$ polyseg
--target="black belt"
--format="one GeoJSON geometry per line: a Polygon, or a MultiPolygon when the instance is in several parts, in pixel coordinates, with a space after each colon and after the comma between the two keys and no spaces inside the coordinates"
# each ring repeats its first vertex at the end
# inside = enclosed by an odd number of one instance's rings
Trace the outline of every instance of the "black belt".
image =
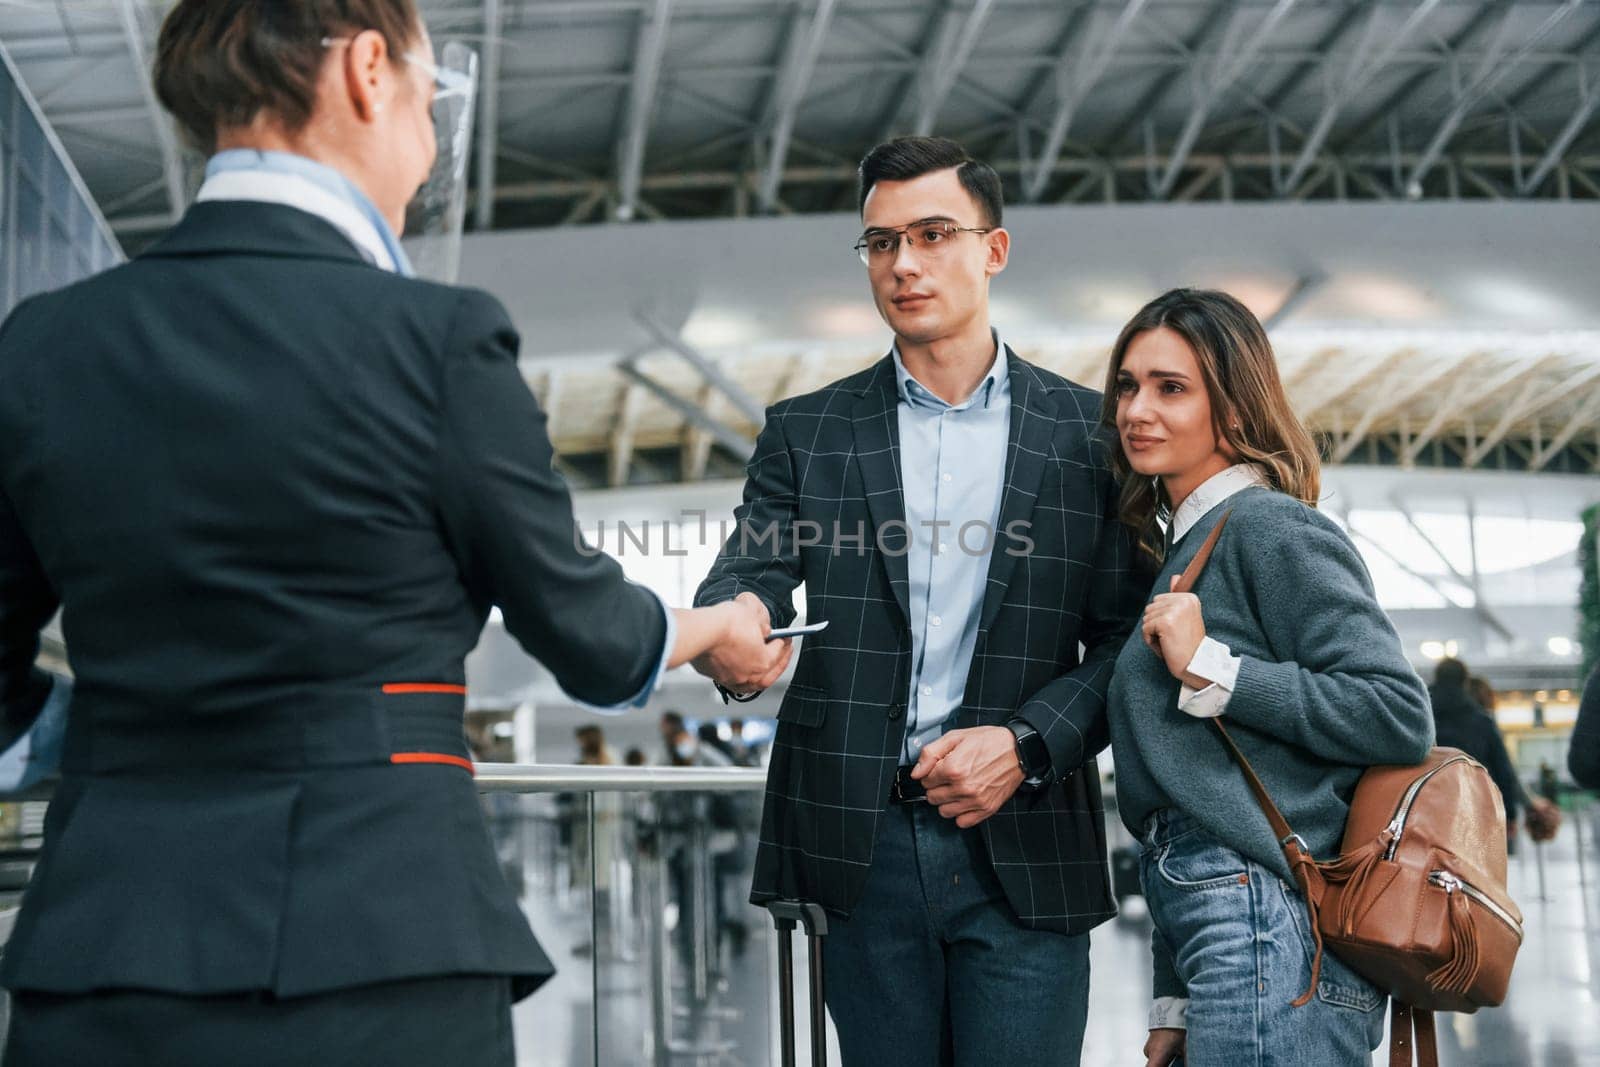
{"type": "Polygon", "coordinates": [[[472,765],[461,722],[466,689],[459,684],[399,683],[306,693],[266,705],[202,714],[138,706],[77,689],[64,744],[63,770],[94,774],[182,769],[288,771],[371,763],[447,763],[471,771],[472,765]]]}
{"type": "Polygon", "coordinates": [[[912,766],[899,766],[891,783],[889,798],[891,804],[922,803],[927,801],[926,790],[920,781],[911,777],[912,766]]]}

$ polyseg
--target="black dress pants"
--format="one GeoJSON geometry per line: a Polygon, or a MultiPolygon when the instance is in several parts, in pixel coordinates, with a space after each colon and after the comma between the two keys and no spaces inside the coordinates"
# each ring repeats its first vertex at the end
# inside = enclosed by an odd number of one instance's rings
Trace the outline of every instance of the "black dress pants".
{"type": "Polygon", "coordinates": [[[487,976],[450,976],[383,983],[308,997],[280,999],[261,993],[208,996],[183,996],[134,990],[68,995],[22,992],[14,995],[3,1067],[300,1067],[515,1067],[508,978],[487,976]]]}

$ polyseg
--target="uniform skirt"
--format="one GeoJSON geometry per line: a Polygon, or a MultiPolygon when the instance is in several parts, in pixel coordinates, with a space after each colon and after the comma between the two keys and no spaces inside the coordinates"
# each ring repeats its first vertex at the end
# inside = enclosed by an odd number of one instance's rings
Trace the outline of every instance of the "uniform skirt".
{"type": "Polygon", "coordinates": [[[262,993],[203,996],[183,996],[136,990],[116,990],[77,995],[14,993],[3,1067],[275,1067],[311,1063],[333,1067],[515,1067],[508,978],[486,976],[450,976],[383,983],[319,995],[281,999],[262,993]]]}

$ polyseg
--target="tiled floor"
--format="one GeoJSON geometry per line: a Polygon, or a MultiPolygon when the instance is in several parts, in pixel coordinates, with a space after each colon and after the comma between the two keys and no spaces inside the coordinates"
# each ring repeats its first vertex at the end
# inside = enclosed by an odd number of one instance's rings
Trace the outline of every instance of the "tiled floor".
{"type": "MultiPolygon", "coordinates": [[[[705,1009],[694,1012],[689,969],[665,933],[672,978],[667,1017],[673,1044],[707,1049],[655,1057],[652,1021],[660,1013],[652,1007],[651,928],[641,914],[660,910],[651,900],[634,900],[633,871],[652,872],[650,856],[630,847],[609,850],[615,875],[608,918],[601,916],[598,957],[580,947],[592,943],[593,927],[585,886],[571,891],[564,851],[549,820],[524,820],[522,835],[528,907],[538,933],[562,970],[551,984],[516,1009],[520,1067],[567,1067],[571,1065],[765,1065],[777,1062],[770,1047],[775,978],[764,914],[743,908],[757,934],[741,957],[724,953],[723,974],[711,976],[705,1009]],[[594,1024],[598,974],[599,1025],[594,1024]]],[[[1528,847],[1512,860],[1511,888],[1525,915],[1526,933],[1507,1004],[1470,1016],[1440,1016],[1441,1062],[1448,1067],[1600,1067],[1600,808],[1567,823],[1557,841],[1545,849],[1542,896],[1538,856],[1528,847]],[[1579,826],[1586,831],[1580,863],[1579,826]]],[[[1136,900],[1124,915],[1093,934],[1090,1022],[1082,1063],[1095,1066],[1141,1063],[1148,980],[1148,925],[1136,900]]],[[[805,1028],[804,963],[798,962],[800,1030],[805,1028]]],[[[743,892],[748,875],[729,880],[733,896],[743,892]]]]}

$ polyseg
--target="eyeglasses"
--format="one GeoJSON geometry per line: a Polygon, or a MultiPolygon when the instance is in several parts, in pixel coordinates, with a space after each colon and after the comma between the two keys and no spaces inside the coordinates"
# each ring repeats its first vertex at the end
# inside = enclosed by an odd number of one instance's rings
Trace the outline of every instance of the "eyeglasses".
{"type": "Polygon", "coordinates": [[[937,260],[949,247],[957,233],[988,234],[995,228],[963,227],[952,221],[939,219],[924,219],[902,227],[872,229],[865,232],[853,246],[863,264],[871,268],[885,266],[893,262],[898,253],[902,239],[912,246],[920,248],[923,256],[937,260]]]}
{"type": "MultiPolygon", "coordinates": [[[[430,76],[436,95],[451,95],[465,91],[470,85],[472,77],[465,72],[448,67],[441,67],[432,58],[410,51],[399,54],[401,60],[418,68],[430,76]]],[[[350,37],[323,37],[320,43],[325,49],[336,45],[349,45],[354,39],[350,37]]]]}

